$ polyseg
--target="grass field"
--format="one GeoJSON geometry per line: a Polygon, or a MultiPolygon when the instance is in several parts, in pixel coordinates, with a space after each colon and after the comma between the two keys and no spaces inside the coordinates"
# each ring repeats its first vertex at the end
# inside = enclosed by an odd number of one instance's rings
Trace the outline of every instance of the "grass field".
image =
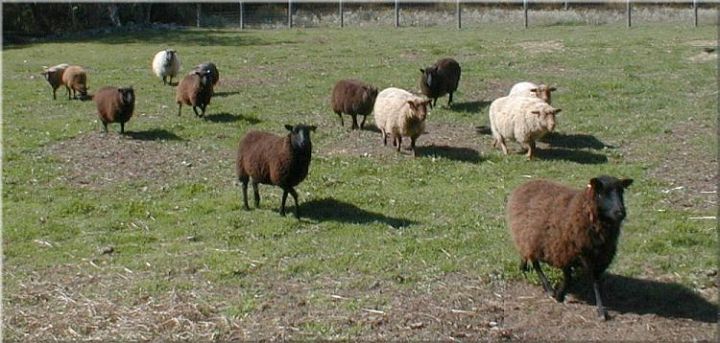
{"type": "MultiPolygon", "coordinates": [[[[76,339],[80,338],[221,340],[290,338],[541,339],[712,339],[717,318],[717,53],[702,50],[716,45],[717,29],[655,24],[629,29],[619,26],[485,27],[481,30],[426,29],[196,30],[159,31],[5,47],[3,53],[3,330],[5,339],[76,339]],[[608,281],[608,307],[614,319],[607,324],[595,323],[593,300],[577,289],[577,300],[559,305],[543,297],[536,275],[523,276],[504,221],[504,199],[513,188],[531,178],[548,178],[580,188],[600,173],[636,179],[625,196],[628,215],[608,281]],[[329,93],[336,79],[357,77],[381,88],[393,86],[417,91],[418,69],[446,55],[456,58],[464,69],[453,107],[443,97],[427,119],[428,133],[418,139],[420,158],[382,146],[377,130],[350,132],[329,109],[329,93]],[[251,128],[283,134],[285,123],[317,124],[310,175],[298,188],[303,219],[278,216],[280,189],[261,185],[262,208],[244,212],[234,174],[234,155],[238,139],[251,128]],[[492,146],[486,131],[488,104],[520,80],[537,80],[559,86],[552,103],[561,109],[557,131],[543,141],[538,159],[530,162],[518,154],[504,156],[492,146]],[[134,85],[137,98],[135,114],[122,137],[116,124],[103,135],[92,102],[68,101],[60,88],[56,102],[40,71],[59,62],[87,66],[91,92],[105,85],[134,85]],[[177,118],[173,87],[166,86],[149,71],[152,55],[168,46],[178,50],[184,70],[210,59],[219,66],[221,79],[205,119],[196,118],[186,106],[177,118]]],[[[553,281],[562,274],[550,271],[553,281]]]]}

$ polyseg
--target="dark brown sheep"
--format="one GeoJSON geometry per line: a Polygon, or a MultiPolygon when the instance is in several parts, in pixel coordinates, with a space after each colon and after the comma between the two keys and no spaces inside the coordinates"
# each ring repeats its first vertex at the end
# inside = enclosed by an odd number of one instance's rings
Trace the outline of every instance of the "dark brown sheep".
{"type": "Polygon", "coordinates": [[[78,99],[76,91],[80,93],[81,97],[80,99],[87,99],[87,75],[85,71],[82,67],[78,66],[70,66],[65,69],[62,75],[63,83],[67,89],[68,99],[78,99]],[[72,92],[72,98],[71,95],[71,90],[72,92]]]}
{"type": "Polygon", "coordinates": [[[378,93],[378,89],[358,80],[339,80],[333,88],[331,105],[334,112],[340,117],[342,127],[344,124],[342,114],[346,114],[351,115],[353,121],[351,129],[358,129],[357,119],[357,115],[362,115],[363,119],[359,127],[361,130],[363,128],[367,115],[372,112],[374,103],[378,93]]]}
{"type": "Polygon", "coordinates": [[[207,105],[209,105],[213,94],[213,87],[211,77],[211,72],[208,70],[195,70],[184,77],[177,87],[176,94],[176,101],[179,105],[178,112],[179,117],[181,113],[182,104],[191,105],[196,116],[200,117],[204,116],[207,105]],[[198,108],[201,108],[201,113],[198,113],[198,108]]]}
{"type": "Polygon", "coordinates": [[[61,64],[48,68],[41,73],[50,85],[51,85],[53,93],[53,99],[56,100],[56,92],[59,87],[63,85],[63,74],[65,70],[69,65],[67,64],[61,64]]]}
{"type": "Polygon", "coordinates": [[[103,87],[93,95],[93,99],[97,106],[98,115],[103,125],[104,132],[108,132],[107,123],[120,123],[121,127],[120,133],[124,133],[124,125],[133,115],[135,99],[134,91],[132,87],[123,88],[109,87],[103,87]]]}
{"type": "Polygon", "coordinates": [[[591,179],[585,190],[576,190],[549,181],[539,180],[527,182],[513,191],[508,199],[507,210],[507,221],[517,249],[521,256],[521,270],[526,271],[528,262],[530,262],[542,281],[545,291],[553,295],[557,301],[562,302],[570,284],[572,268],[578,266],[587,270],[592,282],[595,295],[598,314],[601,319],[607,319],[607,313],[602,304],[601,283],[603,274],[615,255],[621,224],[626,215],[622,191],[632,184],[633,179],[619,179],[605,175],[591,179]],[[564,279],[558,290],[552,289],[538,262],[543,262],[563,270],[564,279]]]}
{"type": "Polygon", "coordinates": [[[433,65],[424,69],[420,69],[421,75],[419,82],[421,91],[424,95],[433,100],[431,108],[436,105],[437,98],[449,93],[448,107],[452,103],[453,97],[453,93],[457,90],[461,74],[461,69],[458,62],[451,58],[445,58],[439,60],[433,65]]]}
{"type": "Polygon", "coordinates": [[[219,80],[219,72],[216,66],[213,62],[206,62],[198,65],[194,67],[193,71],[210,71],[210,77],[213,87],[216,86],[216,85],[219,80]]]}
{"type": "Polygon", "coordinates": [[[292,195],[295,202],[295,216],[299,219],[300,215],[297,196],[294,187],[306,178],[311,160],[312,148],[310,136],[310,131],[315,131],[316,126],[298,125],[285,125],[285,128],[291,132],[284,137],[268,133],[256,131],[249,132],[240,141],[237,155],[236,168],[238,179],[242,184],[244,208],[249,210],[247,198],[247,185],[251,178],[254,193],[255,207],[259,207],[260,198],[258,188],[259,183],[279,186],[283,189],[283,193],[280,210],[280,215],[285,216],[285,206],[288,193],[292,195]]]}

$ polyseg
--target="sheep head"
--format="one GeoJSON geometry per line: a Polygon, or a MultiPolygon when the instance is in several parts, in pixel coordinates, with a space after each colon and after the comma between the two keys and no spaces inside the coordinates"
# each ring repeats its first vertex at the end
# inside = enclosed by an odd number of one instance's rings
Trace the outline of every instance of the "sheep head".
{"type": "Polygon", "coordinates": [[[428,88],[432,88],[433,82],[433,80],[437,74],[437,66],[433,65],[424,69],[420,69],[421,74],[422,72],[421,80],[422,84],[428,87],[428,88]]]}
{"type": "Polygon", "coordinates": [[[310,131],[315,131],[317,127],[313,125],[309,125],[299,124],[294,126],[292,125],[286,124],[285,127],[290,133],[289,135],[292,146],[296,149],[301,150],[311,149],[312,145],[310,135],[310,131]]]}
{"type": "Polygon", "coordinates": [[[135,99],[134,92],[134,91],[131,85],[130,87],[123,88],[119,88],[118,91],[120,93],[122,101],[126,105],[134,104],[135,99]]]}
{"type": "Polygon", "coordinates": [[[431,101],[430,99],[417,98],[413,100],[408,100],[407,102],[415,117],[421,121],[425,120],[428,113],[427,109],[431,101]]]}
{"type": "Polygon", "coordinates": [[[536,96],[544,101],[549,104],[551,104],[551,92],[556,91],[556,87],[550,87],[544,84],[542,84],[538,86],[538,87],[530,89],[530,92],[534,93],[536,96]]]}
{"type": "Polygon", "coordinates": [[[542,126],[546,128],[549,132],[553,131],[556,124],[556,115],[562,110],[558,108],[554,108],[547,106],[550,108],[544,108],[540,110],[534,110],[530,112],[537,116],[542,126]]]}
{"type": "Polygon", "coordinates": [[[609,176],[603,175],[590,180],[587,188],[587,192],[592,195],[595,203],[597,214],[600,220],[613,223],[618,225],[626,216],[626,210],[624,205],[623,192],[627,188],[633,183],[633,179],[619,179],[609,176]]]}

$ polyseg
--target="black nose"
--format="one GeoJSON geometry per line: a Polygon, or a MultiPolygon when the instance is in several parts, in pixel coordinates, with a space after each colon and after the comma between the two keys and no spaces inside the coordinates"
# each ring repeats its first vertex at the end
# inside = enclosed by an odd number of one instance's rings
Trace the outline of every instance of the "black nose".
{"type": "Polygon", "coordinates": [[[623,209],[618,209],[612,212],[614,216],[617,220],[621,220],[625,218],[626,214],[625,210],[623,209]]]}

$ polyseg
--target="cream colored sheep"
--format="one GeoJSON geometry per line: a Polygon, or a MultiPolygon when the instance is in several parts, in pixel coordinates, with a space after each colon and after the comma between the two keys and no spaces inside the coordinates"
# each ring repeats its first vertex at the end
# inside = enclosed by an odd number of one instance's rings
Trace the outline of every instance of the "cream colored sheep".
{"type": "Polygon", "coordinates": [[[382,134],[383,144],[387,145],[386,139],[388,135],[393,135],[393,144],[399,152],[403,136],[410,137],[413,156],[416,156],[415,144],[417,138],[425,131],[425,121],[427,114],[427,107],[431,100],[423,97],[417,96],[405,90],[391,87],[383,90],[377,96],[373,109],[375,121],[382,134]]]}
{"type": "Polygon", "coordinates": [[[159,52],[153,57],[152,66],[153,71],[158,77],[162,78],[164,84],[172,84],[172,78],[178,75],[181,63],[178,55],[175,50],[169,49],[159,52]],[[167,79],[169,76],[169,82],[167,79]]]}
{"type": "Polygon", "coordinates": [[[507,148],[505,144],[505,138],[512,138],[518,142],[528,150],[527,155],[528,159],[534,158],[535,145],[535,141],[545,134],[554,130],[556,123],[555,116],[562,110],[554,108],[541,99],[535,97],[513,96],[507,96],[494,100],[489,109],[489,114],[492,133],[494,139],[493,146],[500,146],[504,154],[508,154],[507,148]]]}

